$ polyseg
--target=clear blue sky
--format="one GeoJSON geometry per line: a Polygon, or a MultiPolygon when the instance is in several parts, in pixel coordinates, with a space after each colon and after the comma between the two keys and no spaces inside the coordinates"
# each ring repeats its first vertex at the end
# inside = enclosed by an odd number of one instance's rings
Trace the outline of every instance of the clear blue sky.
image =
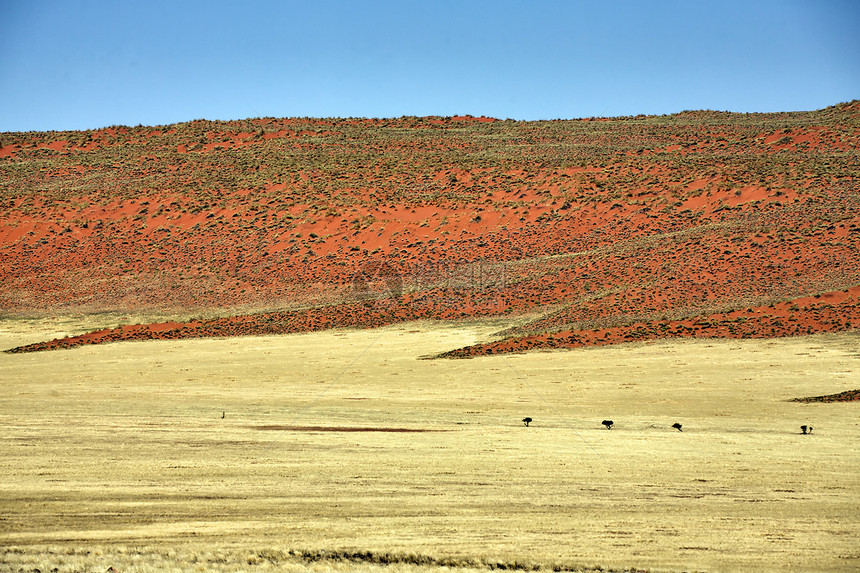
{"type": "Polygon", "coordinates": [[[860,0],[628,1],[312,0],[254,1],[0,0],[0,131],[88,129],[114,125],[157,125],[197,119],[234,119],[263,116],[378,117],[473,114],[520,120],[671,113],[689,109],[744,111],[812,110],[860,97],[860,0]]]}

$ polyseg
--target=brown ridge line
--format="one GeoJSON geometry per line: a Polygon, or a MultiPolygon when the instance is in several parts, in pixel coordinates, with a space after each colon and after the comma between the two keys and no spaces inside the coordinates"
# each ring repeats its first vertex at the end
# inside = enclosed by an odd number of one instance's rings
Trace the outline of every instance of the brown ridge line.
{"type": "MultiPolygon", "coordinates": [[[[299,310],[279,311],[192,321],[126,325],[48,341],[39,342],[5,350],[6,353],[22,353],[72,348],[78,346],[137,340],[168,340],[285,334],[320,331],[335,328],[374,328],[394,323],[423,319],[434,319],[438,320],[467,318],[471,316],[469,307],[465,305],[455,308],[434,309],[432,296],[428,294],[418,298],[408,295],[398,299],[385,299],[343,303],[330,306],[299,310]]],[[[493,314],[502,311],[490,309],[488,313],[493,314]]]]}
{"type": "Polygon", "coordinates": [[[636,322],[629,325],[589,330],[565,331],[516,337],[460,348],[439,354],[434,358],[465,358],[538,349],[556,349],[600,346],[646,340],[677,338],[774,338],[817,333],[845,331],[860,328],[860,285],[841,291],[835,291],[811,297],[804,297],[767,306],[761,306],[730,312],[705,315],[683,320],[657,320],[636,322]]]}
{"type": "MultiPolygon", "coordinates": [[[[623,326],[589,330],[565,331],[517,337],[452,350],[436,356],[442,358],[460,358],[544,348],[573,348],[614,344],[642,340],[681,337],[706,338],[767,338],[847,330],[860,327],[860,285],[847,289],[744,310],[700,316],[691,319],[643,321],[623,326]]],[[[163,323],[128,325],[96,331],[76,336],[35,343],[5,350],[9,354],[69,348],[85,345],[134,340],[172,340],[196,338],[284,334],[319,331],[334,328],[371,328],[423,318],[440,318],[428,315],[420,306],[411,307],[406,301],[389,301],[391,306],[354,303],[297,311],[272,312],[253,315],[243,315],[182,323],[163,323]]]]}
{"type": "Polygon", "coordinates": [[[244,315],[181,323],[161,323],[128,325],[95,331],[80,335],[26,345],[6,350],[7,353],[20,353],[71,348],[84,345],[101,344],[111,342],[139,340],[172,340],[196,338],[283,334],[317,331],[341,327],[373,328],[399,321],[401,317],[396,307],[368,311],[359,303],[320,309],[266,313],[251,315],[244,315]]]}
{"type": "Polygon", "coordinates": [[[834,394],[810,397],[799,398],[795,398],[789,401],[796,402],[802,402],[806,403],[815,402],[843,402],[860,401],[860,389],[853,390],[850,390],[834,394]]]}

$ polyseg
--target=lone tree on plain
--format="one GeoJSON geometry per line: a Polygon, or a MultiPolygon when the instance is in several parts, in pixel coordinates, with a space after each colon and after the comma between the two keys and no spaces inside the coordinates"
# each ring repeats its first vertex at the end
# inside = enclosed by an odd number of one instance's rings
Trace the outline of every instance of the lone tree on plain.
{"type": "Polygon", "coordinates": [[[532,419],[531,417],[527,417],[522,420],[525,426],[528,427],[530,423],[531,421],[532,423],[532,419]]]}
{"type": "Polygon", "coordinates": [[[679,431],[682,431],[682,426],[681,424],[676,422],[671,426],[679,431]]]}
{"type": "Polygon", "coordinates": [[[801,428],[803,434],[811,434],[813,430],[813,427],[811,426],[802,425],[801,428]]]}
{"type": "Polygon", "coordinates": [[[615,423],[611,420],[603,420],[602,423],[606,428],[607,430],[611,430],[611,428],[614,424],[615,423]]]}

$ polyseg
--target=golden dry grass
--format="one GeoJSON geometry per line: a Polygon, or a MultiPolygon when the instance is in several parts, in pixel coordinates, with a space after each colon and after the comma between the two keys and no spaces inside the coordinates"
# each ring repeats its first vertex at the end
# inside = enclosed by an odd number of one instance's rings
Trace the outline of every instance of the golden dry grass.
{"type": "MultiPolygon", "coordinates": [[[[0,570],[119,571],[237,571],[348,570],[423,571],[459,564],[487,569],[490,564],[723,571],[848,571],[860,568],[860,473],[858,403],[802,404],[787,399],[855,389],[860,371],[860,335],[854,333],[763,341],[674,341],[452,361],[418,358],[484,339],[500,325],[476,322],[458,325],[415,323],[368,331],[340,331],[288,336],[126,343],[34,354],[0,355],[0,504],[0,570]],[[374,553],[375,558],[303,560],[288,550],[374,553]],[[435,430],[426,432],[332,431],[339,428],[435,430]],[[814,425],[814,435],[800,435],[800,424],[814,425]],[[599,425],[606,417],[616,421],[611,432],[599,425]],[[519,421],[527,415],[535,420],[528,429],[519,421]],[[381,565],[378,556],[388,556],[396,565],[381,565]]],[[[0,322],[2,348],[93,327],[44,320],[0,322]]]]}

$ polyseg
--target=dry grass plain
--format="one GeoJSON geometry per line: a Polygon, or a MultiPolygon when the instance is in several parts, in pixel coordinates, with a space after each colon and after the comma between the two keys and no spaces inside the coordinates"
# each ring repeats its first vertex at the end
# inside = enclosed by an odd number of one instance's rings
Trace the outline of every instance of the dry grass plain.
{"type": "MultiPolygon", "coordinates": [[[[122,571],[290,571],[297,570],[426,571],[459,564],[485,570],[494,564],[584,569],[591,567],[723,571],[856,571],[860,566],[860,403],[792,403],[787,399],[855,389],[860,378],[860,332],[770,340],[683,340],[458,360],[420,360],[424,356],[487,339],[502,323],[475,322],[453,325],[414,323],[364,331],[338,331],[284,336],[123,343],[0,357],[0,571],[122,571]],[[318,557],[320,552],[374,552],[350,561],[318,557]],[[814,435],[800,435],[800,424],[814,425],[814,435]],[[608,417],[617,425],[609,432],[599,423],[608,417]],[[314,558],[288,554],[289,550],[306,550],[314,558]]],[[[99,318],[0,322],[1,348],[92,329],[99,318]]]]}

